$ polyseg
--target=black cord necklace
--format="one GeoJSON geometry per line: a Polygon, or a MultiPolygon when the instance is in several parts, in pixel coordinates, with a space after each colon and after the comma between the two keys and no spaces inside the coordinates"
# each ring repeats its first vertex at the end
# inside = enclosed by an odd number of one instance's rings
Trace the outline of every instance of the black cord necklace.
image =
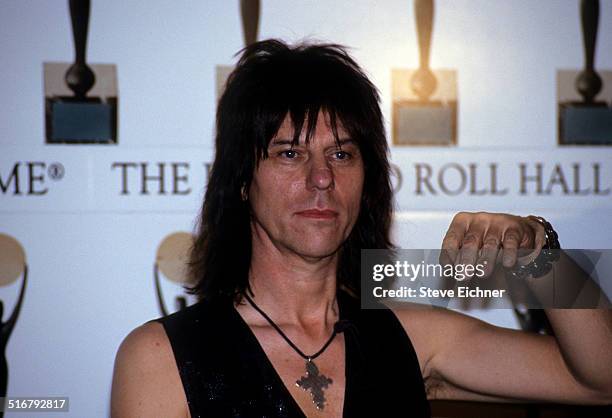
{"type": "Polygon", "coordinates": [[[343,331],[343,322],[339,321],[334,324],[334,329],[330,337],[320,350],[314,354],[309,356],[303,353],[285,334],[264,311],[259,308],[251,298],[245,293],[244,295],[253,308],[258,311],[299,355],[306,360],[306,374],[296,381],[296,386],[300,387],[305,390],[310,392],[314,405],[320,410],[324,410],[325,402],[324,390],[333,383],[332,379],[320,373],[314,361],[318,356],[324,352],[338,333],[343,331]]]}

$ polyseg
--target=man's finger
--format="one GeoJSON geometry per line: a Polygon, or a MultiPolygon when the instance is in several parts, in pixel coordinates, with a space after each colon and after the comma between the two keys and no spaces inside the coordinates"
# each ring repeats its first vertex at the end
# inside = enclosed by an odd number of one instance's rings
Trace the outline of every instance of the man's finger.
{"type": "Polygon", "coordinates": [[[538,222],[528,218],[527,221],[528,224],[534,232],[535,236],[534,237],[534,249],[540,250],[545,245],[546,241],[545,230],[543,225],[538,222]]]}
{"type": "Polygon", "coordinates": [[[455,263],[463,234],[460,235],[456,230],[450,230],[445,236],[442,243],[442,247],[440,255],[440,264],[444,265],[449,264],[454,265],[455,263]]]}
{"type": "Polygon", "coordinates": [[[513,266],[516,262],[517,258],[517,252],[519,245],[521,241],[521,234],[519,230],[514,228],[510,228],[505,231],[504,236],[502,242],[503,251],[503,255],[502,262],[504,266],[508,268],[513,266]]]}
{"type": "Polygon", "coordinates": [[[494,270],[501,243],[501,231],[494,229],[488,231],[483,239],[483,243],[477,263],[485,266],[484,271],[484,277],[489,277],[494,270]]]}
{"type": "Polygon", "coordinates": [[[469,224],[469,214],[462,212],[455,215],[442,241],[442,250],[439,259],[440,264],[444,265],[449,264],[455,264],[460,246],[465,232],[468,228],[469,224]]]}
{"type": "Polygon", "coordinates": [[[485,232],[484,227],[476,224],[472,224],[469,229],[464,235],[458,257],[458,264],[469,265],[475,265],[478,257],[478,253],[482,243],[482,239],[485,232]]]}

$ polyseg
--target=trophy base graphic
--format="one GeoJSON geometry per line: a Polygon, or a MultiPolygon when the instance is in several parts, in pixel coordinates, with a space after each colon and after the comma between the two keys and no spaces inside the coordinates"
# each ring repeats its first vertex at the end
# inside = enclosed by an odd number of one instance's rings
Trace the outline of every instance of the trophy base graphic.
{"type": "Polygon", "coordinates": [[[115,97],[104,100],[100,98],[87,98],[83,100],[78,100],[73,97],[56,97],[45,100],[46,113],[46,143],[117,143],[116,125],[117,113],[117,101],[115,97]]]}
{"type": "Polygon", "coordinates": [[[68,63],[44,63],[45,103],[45,127],[47,144],[114,144],[118,143],[117,130],[117,122],[118,108],[116,66],[109,64],[92,64],[91,67],[95,75],[95,83],[91,89],[84,98],[76,98],[70,89],[66,85],[65,78],[66,70],[72,65],[68,63]]]}
{"type": "Polygon", "coordinates": [[[218,101],[224,91],[227,80],[229,76],[234,69],[234,66],[226,65],[215,65],[215,88],[216,98],[218,101]]]}
{"type": "Polygon", "coordinates": [[[558,70],[556,75],[557,81],[557,113],[558,144],[562,146],[567,145],[612,145],[612,107],[610,103],[612,99],[612,70],[598,70],[604,86],[591,103],[586,103],[576,90],[576,79],[580,72],[579,70],[558,70]]]}
{"type": "Polygon", "coordinates": [[[457,74],[455,70],[436,69],[432,71],[437,81],[437,86],[431,97],[426,100],[417,97],[411,86],[411,79],[417,70],[399,69],[392,69],[392,95],[393,99],[392,118],[392,131],[393,145],[402,146],[453,146],[457,144],[457,119],[458,115],[457,84],[457,74]]]}
{"type": "Polygon", "coordinates": [[[563,145],[612,145],[612,108],[608,107],[606,103],[595,103],[588,105],[583,103],[570,102],[559,104],[559,142],[563,145]]]}
{"type": "Polygon", "coordinates": [[[394,123],[393,130],[394,145],[452,145],[456,144],[456,122],[457,106],[456,102],[449,102],[445,103],[437,101],[430,101],[426,102],[405,100],[395,102],[393,111],[394,123]]]}

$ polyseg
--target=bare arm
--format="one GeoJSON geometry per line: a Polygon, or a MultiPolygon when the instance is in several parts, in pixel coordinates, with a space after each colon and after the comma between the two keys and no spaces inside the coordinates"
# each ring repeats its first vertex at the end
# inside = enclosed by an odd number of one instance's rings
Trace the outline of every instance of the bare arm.
{"type": "Polygon", "coordinates": [[[186,399],[169,340],[161,324],[154,322],[149,322],[133,330],[120,345],[115,362],[111,396],[111,418],[159,417],[182,418],[189,416],[186,399]]]}
{"type": "Polygon", "coordinates": [[[608,309],[547,309],[546,313],[555,332],[555,338],[564,361],[574,378],[583,385],[592,389],[608,395],[608,402],[612,404],[612,310],[608,309]]]}
{"type": "Polygon", "coordinates": [[[570,311],[560,313],[550,320],[556,326],[565,321],[559,330],[560,338],[569,341],[560,343],[553,337],[497,327],[460,313],[439,308],[394,310],[408,333],[416,349],[430,399],[450,399],[496,401],[548,401],[568,403],[595,404],[612,403],[612,369],[608,366],[612,361],[612,338],[610,324],[610,310],[581,310],[579,316],[572,317],[570,311]],[[569,357],[592,356],[581,368],[582,375],[567,361],[565,351],[574,353],[569,357]],[[568,331],[583,328],[574,338],[568,331]],[[591,368],[597,369],[596,379],[587,371],[591,368]],[[585,379],[585,369],[589,378],[585,379]]]}
{"type": "MultiPolygon", "coordinates": [[[[431,399],[478,399],[489,398],[550,401],[569,403],[604,404],[612,402],[612,311],[607,309],[547,310],[556,337],[528,333],[497,327],[456,312],[440,309],[418,309],[411,311],[397,311],[396,314],[413,340],[431,399]]],[[[454,217],[442,243],[444,262],[467,264],[487,261],[490,275],[498,257],[503,255],[503,266],[510,267],[516,263],[519,249],[541,249],[546,241],[544,226],[532,219],[502,213],[460,212],[454,217]]],[[[592,304],[593,296],[600,295],[571,260],[566,257],[557,262],[550,275],[563,272],[558,283],[567,295],[577,294],[569,289],[584,289],[570,306],[607,306],[592,304]]],[[[545,282],[538,277],[528,286],[538,294],[537,286],[545,282]]]]}
{"type": "Polygon", "coordinates": [[[566,309],[546,309],[545,312],[554,331],[556,343],[565,363],[575,379],[591,389],[612,393],[612,312],[610,303],[604,292],[597,286],[586,272],[582,270],[569,255],[561,251],[560,259],[555,262],[553,270],[543,277],[526,280],[526,284],[537,294],[537,284],[553,280],[557,288],[556,307],[565,307],[566,309]],[[571,307],[591,308],[596,307],[601,309],[567,309],[571,307]]]}

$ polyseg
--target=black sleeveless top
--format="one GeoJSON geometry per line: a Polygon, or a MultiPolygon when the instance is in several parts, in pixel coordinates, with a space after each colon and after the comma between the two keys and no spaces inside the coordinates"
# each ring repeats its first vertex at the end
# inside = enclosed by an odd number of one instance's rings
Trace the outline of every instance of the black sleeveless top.
{"type": "MultiPolygon", "coordinates": [[[[175,313],[157,319],[164,327],[170,341],[186,396],[192,418],[257,417],[263,418],[306,417],[284,384],[250,328],[235,309],[231,302],[211,301],[204,300],[175,313]]],[[[431,417],[416,353],[400,322],[390,310],[361,310],[357,300],[340,290],[338,297],[340,319],[347,320],[349,325],[345,331],[345,356],[346,378],[343,417],[431,417]]]]}

